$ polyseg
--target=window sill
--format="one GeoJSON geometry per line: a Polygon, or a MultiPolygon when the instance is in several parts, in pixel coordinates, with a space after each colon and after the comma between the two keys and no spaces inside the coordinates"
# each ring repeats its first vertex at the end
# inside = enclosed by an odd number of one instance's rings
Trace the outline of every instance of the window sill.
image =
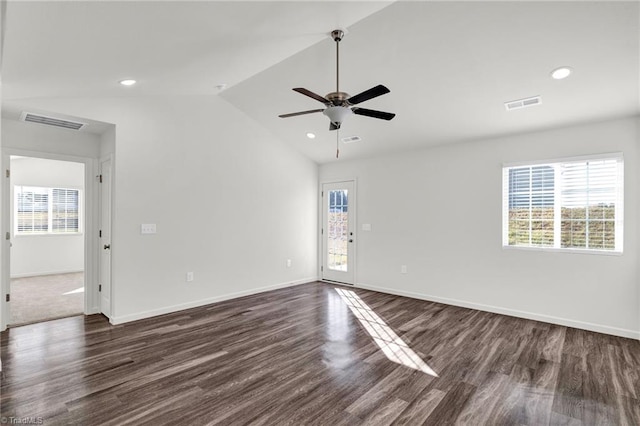
{"type": "Polygon", "coordinates": [[[516,246],[508,246],[502,245],[503,250],[521,250],[526,251],[549,252],[559,253],[576,254],[594,255],[615,256],[623,256],[623,251],[599,250],[586,249],[566,248],[542,247],[516,246]]]}
{"type": "Polygon", "coordinates": [[[15,234],[14,233],[13,238],[20,239],[24,238],[41,237],[64,237],[81,236],[85,234],[82,232],[77,232],[75,233],[44,233],[22,234],[15,234]]]}

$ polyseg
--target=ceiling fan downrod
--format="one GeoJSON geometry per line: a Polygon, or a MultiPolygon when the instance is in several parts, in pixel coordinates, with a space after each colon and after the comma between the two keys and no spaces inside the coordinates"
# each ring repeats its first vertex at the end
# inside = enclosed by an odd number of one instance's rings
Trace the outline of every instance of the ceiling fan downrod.
{"type": "Polygon", "coordinates": [[[339,87],[339,43],[342,39],[344,36],[344,31],[337,29],[331,32],[332,37],[336,43],[336,92],[338,93],[340,92],[339,87]]]}

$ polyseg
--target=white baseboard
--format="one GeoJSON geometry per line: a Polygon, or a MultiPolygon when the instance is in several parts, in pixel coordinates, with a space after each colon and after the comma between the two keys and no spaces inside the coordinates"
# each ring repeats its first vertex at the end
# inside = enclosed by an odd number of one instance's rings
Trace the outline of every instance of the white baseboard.
{"type": "Polygon", "coordinates": [[[54,271],[38,272],[34,272],[15,274],[11,274],[11,278],[18,278],[33,277],[51,275],[65,274],[70,273],[74,273],[83,272],[82,268],[81,270],[68,270],[54,271]]]}
{"type": "Polygon", "coordinates": [[[271,285],[229,294],[214,297],[206,299],[198,300],[137,313],[114,317],[110,317],[110,323],[115,325],[148,318],[160,315],[171,313],[224,301],[237,298],[269,291],[304,284],[318,280],[317,277],[310,277],[299,280],[271,285]]]}
{"type": "Polygon", "coordinates": [[[358,283],[356,287],[384,293],[456,306],[494,313],[549,323],[612,335],[640,340],[640,331],[631,330],[574,320],[541,314],[482,304],[460,300],[441,297],[406,291],[382,287],[374,286],[362,283],[358,283]]]}

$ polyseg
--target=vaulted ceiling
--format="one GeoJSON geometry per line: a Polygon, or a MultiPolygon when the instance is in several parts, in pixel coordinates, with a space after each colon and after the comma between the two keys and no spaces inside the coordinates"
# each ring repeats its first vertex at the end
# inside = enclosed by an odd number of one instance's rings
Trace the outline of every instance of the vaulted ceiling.
{"type": "Polygon", "coordinates": [[[220,96],[318,164],[335,160],[336,131],[330,133],[328,117],[318,114],[281,119],[278,114],[323,107],[315,101],[290,90],[301,86],[323,95],[335,89],[335,45],[327,34],[336,27],[348,30],[341,44],[341,89],[353,95],[380,83],[390,88],[392,92],[360,106],[397,113],[391,122],[353,115],[344,122],[339,137],[360,136],[361,142],[341,145],[341,159],[368,157],[427,146],[492,137],[639,114],[640,9],[638,2],[422,2],[418,1],[380,2],[185,2],[100,2],[7,2],[2,71],[3,116],[15,115],[23,101],[32,98],[185,95],[220,96]],[[539,95],[543,101],[539,106],[507,112],[503,102],[539,95]],[[552,80],[549,72],[560,66],[570,66],[574,73],[566,80],[552,80]],[[118,80],[134,77],[139,83],[132,87],[121,87],[118,80]],[[317,135],[313,140],[305,136],[309,131],[317,135]]]}

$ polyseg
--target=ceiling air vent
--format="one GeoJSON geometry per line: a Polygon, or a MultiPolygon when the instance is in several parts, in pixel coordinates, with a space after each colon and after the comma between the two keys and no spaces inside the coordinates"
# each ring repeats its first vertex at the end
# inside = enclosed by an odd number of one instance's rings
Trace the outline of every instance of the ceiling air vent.
{"type": "Polygon", "coordinates": [[[79,130],[86,126],[86,123],[76,122],[38,114],[23,112],[21,116],[21,120],[25,122],[29,122],[42,124],[70,129],[75,130],[79,130]]]}
{"type": "Polygon", "coordinates": [[[504,104],[507,111],[533,106],[541,104],[541,100],[540,96],[535,96],[533,97],[517,100],[506,102],[504,104]]]}
{"type": "Polygon", "coordinates": [[[343,143],[348,144],[346,143],[351,143],[358,142],[362,140],[359,136],[348,136],[350,137],[345,137],[341,139],[343,143]]]}

